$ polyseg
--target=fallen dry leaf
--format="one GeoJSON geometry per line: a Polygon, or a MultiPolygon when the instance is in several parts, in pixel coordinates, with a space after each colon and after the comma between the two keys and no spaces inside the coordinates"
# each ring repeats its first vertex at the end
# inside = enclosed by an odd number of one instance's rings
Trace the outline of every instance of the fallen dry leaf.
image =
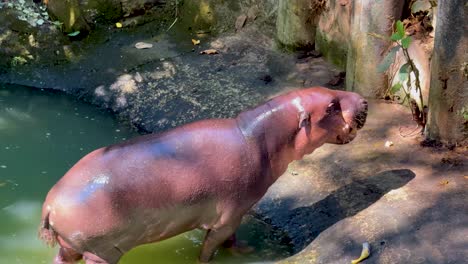
{"type": "Polygon", "coordinates": [[[468,179],[468,176],[464,176],[465,179],[468,179]]]}
{"type": "Polygon", "coordinates": [[[206,54],[210,55],[214,54],[218,54],[218,51],[214,49],[206,49],[208,50],[204,50],[199,53],[202,54],[206,54]]]}
{"type": "Polygon", "coordinates": [[[243,14],[244,15],[241,15],[237,18],[235,23],[235,27],[237,31],[244,27],[245,23],[247,19],[247,16],[243,14]]]}
{"type": "Polygon", "coordinates": [[[385,147],[387,147],[387,148],[392,146],[395,144],[391,141],[386,141],[385,143],[385,147]]]}
{"type": "Polygon", "coordinates": [[[200,40],[192,39],[193,46],[194,45],[199,45],[200,44],[200,40]]]}
{"type": "Polygon", "coordinates": [[[153,45],[149,43],[141,42],[139,42],[135,44],[135,48],[140,49],[148,49],[153,47],[153,45]]]}
{"type": "Polygon", "coordinates": [[[439,185],[444,186],[448,185],[449,183],[449,181],[447,180],[443,180],[439,182],[439,185]]]}

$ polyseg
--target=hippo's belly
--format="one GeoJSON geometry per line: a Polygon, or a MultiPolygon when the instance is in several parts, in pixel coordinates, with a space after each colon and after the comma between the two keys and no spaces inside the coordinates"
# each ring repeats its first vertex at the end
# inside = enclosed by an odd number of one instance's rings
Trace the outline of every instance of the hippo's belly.
{"type": "Polygon", "coordinates": [[[217,223],[222,212],[217,212],[217,201],[209,199],[191,204],[175,204],[159,208],[143,207],[136,205],[131,209],[120,210],[119,206],[109,199],[109,195],[97,194],[92,200],[85,203],[72,203],[66,200],[62,200],[53,205],[50,216],[51,224],[63,239],[79,251],[107,252],[117,247],[119,251],[126,252],[137,245],[160,241],[196,228],[208,229],[217,223]]]}

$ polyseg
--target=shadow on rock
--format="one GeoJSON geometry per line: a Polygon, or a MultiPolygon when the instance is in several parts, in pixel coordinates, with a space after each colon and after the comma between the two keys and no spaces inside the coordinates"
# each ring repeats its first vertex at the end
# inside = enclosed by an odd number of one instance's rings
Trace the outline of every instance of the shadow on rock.
{"type": "MultiPolygon", "coordinates": [[[[391,190],[400,188],[413,179],[415,175],[411,170],[403,169],[398,170],[391,170],[382,172],[363,180],[358,180],[344,186],[331,193],[325,198],[309,206],[298,207],[286,212],[278,212],[278,217],[263,220],[272,224],[273,226],[280,227],[288,234],[294,247],[294,252],[299,252],[315,239],[320,233],[336,223],[365,209],[377,201],[384,195],[391,190]]],[[[297,202],[293,199],[288,199],[280,204],[290,208],[297,202]]],[[[267,215],[275,215],[270,213],[267,215]]],[[[279,210],[277,208],[272,210],[279,210]]]]}

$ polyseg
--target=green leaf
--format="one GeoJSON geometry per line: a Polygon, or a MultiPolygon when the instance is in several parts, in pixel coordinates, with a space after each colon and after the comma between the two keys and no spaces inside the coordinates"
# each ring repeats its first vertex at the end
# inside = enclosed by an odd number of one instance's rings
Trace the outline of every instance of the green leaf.
{"type": "Polygon", "coordinates": [[[395,94],[396,93],[402,88],[402,84],[398,82],[399,83],[394,84],[391,89],[390,92],[391,94],[395,94]]]}
{"type": "Polygon", "coordinates": [[[77,31],[67,34],[68,36],[73,37],[78,35],[79,33],[80,35],[80,31],[77,31]]]}
{"type": "Polygon", "coordinates": [[[414,2],[411,7],[411,11],[413,14],[419,12],[424,11],[428,11],[432,8],[431,4],[429,0],[418,0],[414,2]]]}
{"type": "Polygon", "coordinates": [[[409,73],[410,69],[410,65],[411,64],[407,63],[401,66],[398,74],[399,76],[399,80],[403,82],[407,80],[408,78],[409,73]]]}
{"type": "Polygon", "coordinates": [[[382,73],[386,71],[394,61],[396,52],[398,51],[400,47],[398,46],[396,46],[392,48],[384,58],[381,63],[377,66],[377,72],[382,73]]]}
{"type": "Polygon", "coordinates": [[[404,25],[403,25],[402,21],[398,20],[396,23],[396,31],[401,37],[400,39],[404,37],[405,35],[404,25]]]}
{"type": "Polygon", "coordinates": [[[402,43],[403,48],[407,49],[409,46],[411,42],[411,37],[407,36],[401,40],[401,45],[402,43]]]}
{"type": "Polygon", "coordinates": [[[402,36],[397,33],[393,33],[391,36],[391,40],[393,41],[397,41],[402,39],[404,37],[402,36]]]}

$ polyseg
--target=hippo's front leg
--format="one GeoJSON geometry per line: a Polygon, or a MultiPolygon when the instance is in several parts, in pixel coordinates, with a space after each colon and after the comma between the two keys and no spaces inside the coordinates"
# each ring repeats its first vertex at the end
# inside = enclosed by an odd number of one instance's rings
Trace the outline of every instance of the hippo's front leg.
{"type": "Polygon", "coordinates": [[[240,224],[242,218],[236,218],[235,222],[232,219],[227,223],[218,228],[209,229],[206,234],[202,247],[201,253],[198,260],[202,263],[206,263],[211,260],[217,248],[221,245],[233,235],[240,224]]]}

